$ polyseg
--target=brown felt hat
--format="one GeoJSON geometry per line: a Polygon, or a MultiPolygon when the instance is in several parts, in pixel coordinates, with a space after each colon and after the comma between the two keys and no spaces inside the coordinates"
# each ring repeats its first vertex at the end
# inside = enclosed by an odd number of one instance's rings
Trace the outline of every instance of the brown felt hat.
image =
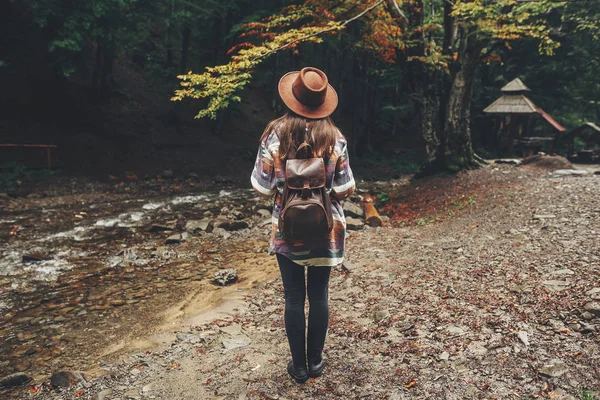
{"type": "Polygon", "coordinates": [[[279,82],[278,89],[280,95],[284,103],[290,110],[299,115],[311,119],[318,119],[327,117],[334,112],[338,104],[338,95],[328,81],[326,74],[317,68],[307,67],[299,71],[290,72],[284,75],[279,82]]]}

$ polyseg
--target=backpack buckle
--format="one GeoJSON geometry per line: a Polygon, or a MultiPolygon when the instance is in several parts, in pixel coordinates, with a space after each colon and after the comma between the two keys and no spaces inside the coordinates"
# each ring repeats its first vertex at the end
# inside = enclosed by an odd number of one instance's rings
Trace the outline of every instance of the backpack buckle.
{"type": "Polygon", "coordinates": [[[310,197],[311,195],[311,189],[308,181],[305,181],[302,189],[301,196],[304,200],[310,197]]]}

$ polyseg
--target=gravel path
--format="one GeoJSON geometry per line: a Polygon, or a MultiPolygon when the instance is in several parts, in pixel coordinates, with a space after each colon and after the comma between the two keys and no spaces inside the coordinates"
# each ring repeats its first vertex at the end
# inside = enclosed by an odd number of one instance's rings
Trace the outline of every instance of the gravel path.
{"type": "MultiPolygon", "coordinates": [[[[279,279],[258,285],[255,289],[238,290],[234,308],[215,314],[214,320],[178,330],[177,340],[165,347],[127,356],[81,377],[69,372],[62,377],[80,381],[65,389],[50,389],[48,383],[19,390],[33,398],[48,399],[379,399],[429,398],[444,399],[600,398],[600,175],[554,177],[547,173],[504,165],[466,172],[454,178],[461,182],[480,182],[483,189],[469,201],[408,226],[401,224],[356,232],[348,240],[349,255],[344,267],[337,268],[332,275],[330,294],[331,319],[326,348],[326,374],[303,385],[294,384],[284,371],[289,357],[283,322],[283,288],[279,279]]],[[[276,268],[272,261],[261,268],[276,268]]]]}

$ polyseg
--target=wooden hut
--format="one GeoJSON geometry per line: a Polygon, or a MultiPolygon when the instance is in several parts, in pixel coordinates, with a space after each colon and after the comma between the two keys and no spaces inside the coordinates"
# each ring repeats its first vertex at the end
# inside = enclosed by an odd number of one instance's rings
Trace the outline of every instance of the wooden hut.
{"type": "Polygon", "coordinates": [[[564,138],[568,146],[568,157],[572,162],[591,163],[600,161],[600,126],[592,122],[588,122],[569,132],[564,138]],[[584,147],[574,154],[574,143],[576,137],[583,143],[584,147]]]}
{"type": "Polygon", "coordinates": [[[485,113],[498,115],[501,117],[499,127],[497,130],[498,139],[505,142],[504,149],[512,153],[516,147],[522,151],[523,155],[531,154],[541,150],[547,142],[550,144],[550,153],[554,152],[557,135],[566,130],[559,123],[537,106],[525,95],[530,90],[518,77],[500,89],[503,95],[484,110],[485,113]],[[553,137],[534,137],[527,135],[531,130],[532,116],[540,116],[554,128],[554,133],[553,137]]]}

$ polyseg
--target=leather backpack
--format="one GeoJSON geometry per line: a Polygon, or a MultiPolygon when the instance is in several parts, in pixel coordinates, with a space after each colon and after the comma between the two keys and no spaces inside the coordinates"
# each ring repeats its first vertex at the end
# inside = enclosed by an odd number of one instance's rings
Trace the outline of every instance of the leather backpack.
{"type": "Polygon", "coordinates": [[[298,240],[310,242],[327,238],[333,227],[333,221],[330,198],[326,188],[326,170],[323,158],[315,158],[310,145],[304,141],[296,150],[292,150],[286,162],[285,171],[285,183],[282,198],[282,210],[279,217],[278,227],[285,240],[298,240]],[[297,155],[304,152],[305,158],[296,158],[297,155]]]}

